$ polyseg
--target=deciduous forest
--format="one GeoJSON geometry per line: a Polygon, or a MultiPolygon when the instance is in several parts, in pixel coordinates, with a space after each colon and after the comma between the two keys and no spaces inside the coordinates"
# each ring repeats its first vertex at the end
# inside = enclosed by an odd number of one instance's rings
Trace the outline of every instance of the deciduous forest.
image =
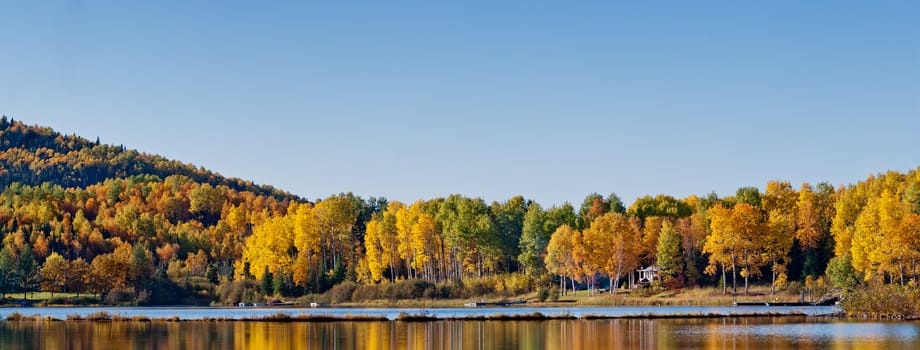
{"type": "Polygon", "coordinates": [[[664,194],[642,197],[627,206],[616,194],[589,194],[582,203],[545,207],[520,195],[495,203],[462,195],[405,202],[343,193],[312,201],[274,188],[223,176],[192,165],[30,125],[4,117],[0,121],[0,293],[39,291],[88,295],[110,304],[229,304],[327,293],[334,301],[412,298],[465,298],[496,295],[513,296],[548,287],[562,293],[574,289],[611,294],[646,281],[664,290],[713,285],[728,293],[745,293],[752,284],[767,285],[776,291],[791,283],[821,283],[851,289],[870,282],[916,289],[920,270],[920,171],[879,173],[849,185],[768,182],[763,188],[741,187],[733,196],[703,195],[677,198],[664,194]],[[654,265],[661,269],[658,279],[639,282],[634,270],[654,265]]]}

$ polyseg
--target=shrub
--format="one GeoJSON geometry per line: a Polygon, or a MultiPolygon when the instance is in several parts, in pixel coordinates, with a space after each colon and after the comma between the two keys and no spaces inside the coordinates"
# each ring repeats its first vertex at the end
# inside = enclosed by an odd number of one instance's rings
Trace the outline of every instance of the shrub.
{"type": "Polygon", "coordinates": [[[850,255],[845,255],[841,257],[835,257],[829,261],[826,271],[826,274],[834,286],[848,290],[856,287],[859,283],[860,278],[859,274],[852,266],[850,255]]]}
{"type": "Polygon", "coordinates": [[[142,305],[147,303],[150,302],[151,296],[151,292],[147,290],[142,290],[137,293],[136,299],[135,297],[135,302],[142,305]]]}
{"type": "Polygon", "coordinates": [[[846,294],[841,303],[847,314],[855,316],[882,317],[913,317],[920,316],[920,290],[906,288],[896,285],[888,285],[878,282],[874,282],[864,286],[857,290],[846,294]]]}
{"type": "Polygon", "coordinates": [[[683,275],[679,273],[673,275],[665,276],[663,280],[663,284],[665,289],[670,290],[680,289],[684,287],[685,281],[683,275]]]}
{"type": "Polygon", "coordinates": [[[331,303],[331,297],[327,294],[315,294],[311,293],[303,296],[297,299],[296,303],[303,306],[309,306],[310,304],[315,302],[320,303],[331,303]]]}
{"type": "Polygon", "coordinates": [[[541,287],[537,289],[537,293],[536,297],[538,301],[542,302],[547,300],[549,296],[549,291],[547,288],[541,287]]]}
{"type": "Polygon", "coordinates": [[[253,280],[247,279],[232,281],[228,279],[222,279],[217,288],[218,303],[235,305],[241,302],[257,302],[262,299],[261,295],[258,291],[259,287],[259,283],[253,280]]]}
{"type": "Polygon", "coordinates": [[[463,281],[463,288],[465,297],[474,297],[491,295],[495,293],[495,288],[492,280],[487,277],[483,278],[469,278],[463,281]]]}
{"type": "Polygon", "coordinates": [[[547,300],[551,301],[552,302],[558,301],[560,295],[560,291],[559,288],[554,286],[555,287],[550,288],[547,300]]]}
{"type": "Polygon", "coordinates": [[[503,282],[503,288],[499,292],[506,296],[513,296],[523,294],[532,290],[533,280],[528,275],[517,273],[514,274],[494,276],[503,282]]]}
{"type": "Polygon", "coordinates": [[[438,286],[426,281],[417,279],[409,279],[391,283],[385,282],[381,284],[373,285],[364,285],[356,286],[350,300],[357,301],[367,301],[385,299],[397,300],[408,299],[435,298],[444,296],[445,292],[438,286]]]}
{"type": "Polygon", "coordinates": [[[419,299],[425,296],[425,290],[434,285],[429,282],[417,279],[411,279],[409,280],[404,280],[393,283],[388,286],[388,297],[391,299],[419,299]]]}
{"type": "Polygon", "coordinates": [[[446,294],[446,298],[463,298],[465,294],[465,288],[463,283],[459,280],[452,280],[454,281],[440,283],[438,288],[442,291],[441,294],[446,294]]]}
{"type": "Polygon", "coordinates": [[[786,283],[786,287],[782,289],[789,295],[801,295],[802,291],[803,291],[804,287],[803,283],[798,281],[791,281],[786,283]]]}
{"type": "Polygon", "coordinates": [[[358,286],[355,282],[346,281],[333,286],[329,293],[330,295],[330,299],[332,303],[341,303],[351,301],[354,293],[358,286]]]}
{"type": "Polygon", "coordinates": [[[352,295],[352,301],[365,301],[376,300],[380,299],[380,289],[378,285],[359,285],[354,291],[352,295]]]}
{"type": "Polygon", "coordinates": [[[511,274],[496,275],[477,278],[466,278],[463,282],[464,297],[499,296],[509,297],[527,293],[532,290],[534,283],[532,278],[524,274],[515,273],[511,274]]]}
{"type": "Polygon", "coordinates": [[[117,288],[110,291],[105,295],[104,302],[105,304],[114,305],[137,304],[136,296],[137,296],[133,287],[129,287],[127,288],[117,288]]]}

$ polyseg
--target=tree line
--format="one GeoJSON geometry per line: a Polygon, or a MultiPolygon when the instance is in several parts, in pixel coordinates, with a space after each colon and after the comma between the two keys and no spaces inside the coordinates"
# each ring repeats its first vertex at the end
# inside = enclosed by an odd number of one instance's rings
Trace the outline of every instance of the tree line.
{"type": "Polygon", "coordinates": [[[80,172],[87,155],[109,146],[0,118],[3,151],[0,155],[0,177],[6,176],[0,196],[0,292],[43,291],[98,294],[114,302],[130,300],[152,303],[203,302],[217,300],[235,284],[259,289],[262,294],[299,295],[324,292],[343,282],[371,285],[415,279],[440,285],[480,279],[525,281],[534,287],[556,285],[562,290],[607,288],[610,293],[639,282],[634,270],[654,265],[661,270],[655,284],[665,288],[717,286],[737,292],[740,280],[745,292],[752,281],[781,289],[786,283],[826,277],[836,285],[852,288],[867,280],[916,287],[920,264],[920,171],[886,172],[848,186],[835,187],[827,183],[794,185],[784,181],[769,181],[763,190],[744,186],[730,196],[709,195],[680,198],[664,195],[639,197],[627,207],[617,195],[589,194],[577,208],[567,203],[547,208],[522,196],[491,202],[460,194],[408,203],[344,193],[311,201],[247,183],[204,175],[214,174],[188,165],[194,174],[150,165],[157,156],[104,158],[134,172],[101,172],[104,181],[83,185],[92,178],[80,172]]]}

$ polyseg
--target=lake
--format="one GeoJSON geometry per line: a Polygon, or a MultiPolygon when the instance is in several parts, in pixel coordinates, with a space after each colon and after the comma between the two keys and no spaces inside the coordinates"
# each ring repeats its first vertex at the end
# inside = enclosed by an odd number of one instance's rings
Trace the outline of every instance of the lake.
{"type": "Polygon", "coordinates": [[[816,322],[800,317],[778,318],[558,320],[536,321],[469,321],[447,320],[428,322],[402,322],[398,321],[310,323],[306,322],[205,322],[0,322],[0,348],[5,349],[270,349],[455,349],[672,349],[697,348],[728,349],[872,348],[885,349],[920,349],[920,324],[913,322],[852,322],[842,321],[816,322]]]}
{"type": "MultiPolygon", "coordinates": [[[[720,349],[760,349],[839,348],[920,349],[920,322],[849,321],[826,318],[788,316],[784,317],[764,317],[672,319],[545,320],[541,321],[445,320],[422,322],[385,321],[287,322],[240,321],[134,322],[66,322],[18,321],[0,322],[0,349],[97,349],[101,348],[122,349],[375,349],[383,348],[406,349],[660,349],[705,348],[720,349]]],[[[107,312],[125,315],[182,315],[187,318],[218,317],[235,312],[272,315],[282,311],[293,315],[316,312],[356,315],[393,315],[415,309],[249,309],[223,308],[101,308],[107,312]]],[[[688,313],[689,307],[581,308],[563,308],[427,309],[429,313],[479,314],[485,312],[506,314],[540,312],[546,314],[561,312],[568,314],[661,314],[674,311],[688,313]]],[[[3,315],[15,310],[25,315],[73,314],[97,308],[4,308],[3,315]]],[[[757,308],[730,308],[716,310],[753,311],[757,308]]],[[[833,308],[805,308],[816,314],[833,308]]],[[[769,308],[773,312],[797,308],[769,308]]]]}

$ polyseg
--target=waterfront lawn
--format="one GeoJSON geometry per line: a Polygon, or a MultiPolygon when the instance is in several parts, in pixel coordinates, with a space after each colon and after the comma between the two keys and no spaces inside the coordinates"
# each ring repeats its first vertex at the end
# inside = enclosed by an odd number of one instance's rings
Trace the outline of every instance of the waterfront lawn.
{"type": "Polygon", "coordinates": [[[51,305],[75,305],[96,304],[99,302],[98,298],[90,294],[63,293],[59,292],[53,293],[53,297],[51,292],[28,292],[24,293],[6,293],[2,304],[17,304],[25,301],[30,304],[41,303],[51,305]]]}
{"type": "Polygon", "coordinates": [[[656,291],[639,289],[635,290],[619,290],[616,295],[612,295],[605,291],[604,293],[596,292],[592,295],[586,290],[579,290],[574,293],[570,292],[563,296],[559,296],[557,303],[585,305],[632,306],[653,306],[657,305],[666,306],[729,306],[736,302],[796,302],[800,301],[801,296],[796,288],[791,288],[784,290],[777,290],[775,295],[770,296],[770,286],[752,286],[748,294],[743,294],[740,289],[738,295],[732,295],[730,288],[728,294],[724,294],[721,288],[711,287],[656,291]]]}

